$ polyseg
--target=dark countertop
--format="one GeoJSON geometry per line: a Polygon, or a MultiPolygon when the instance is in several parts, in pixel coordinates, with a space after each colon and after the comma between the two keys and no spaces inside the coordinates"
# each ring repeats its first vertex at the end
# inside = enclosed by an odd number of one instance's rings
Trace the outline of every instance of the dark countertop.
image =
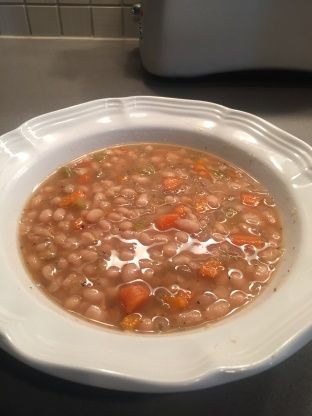
{"type": "MultiPolygon", "coordinates": [[[[10,130],[32,117],[47,112],[97,98],[136,95],[158,95],[211,101],[258,115],[312,144],[312,74],[295,72],[246,72],[216,75],[190,80],[162,79],[147,74],[141,66],[136,41],[41,39],[9,39],[1,38],[0,43],[1,64],[0,69],[0,134],[10,130]]],[[[202,391],[179,394],[135,394],[96,389],[61,380],[41,373],[15,360],[0,350],[0,413],[5,416],[19,411],[26,415],[54,415],[59,413],[69,415],[113,414],[172,415],[173,411],[181,416],[190,414],[196,410],[215,416],[230,414],[260,416],[312,416],[312,348],[312,342],[283,363],[263,373],[238,382],[202,391]]]]}

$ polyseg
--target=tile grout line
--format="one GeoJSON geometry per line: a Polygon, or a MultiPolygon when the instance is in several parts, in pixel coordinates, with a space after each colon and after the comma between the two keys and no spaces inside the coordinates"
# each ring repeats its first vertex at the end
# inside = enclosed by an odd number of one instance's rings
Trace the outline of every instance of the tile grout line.
{"type": "Polygon", "coordinates": [[[121,6],[121,28],[122,36],[124,39],[125,35],[125,13],[124,11],[125,7],[122,1],[121,6]]]}
{"type": "Polygon", "coordinates": [[[66,36],[46,35],[31,35],[33,36],[25,35],[2,35],[1,34],[0,39],[4,38],[7,39],[20,39],[27,40],[31,39],[38,40],[43,40],[50,39],[63,41],[70,40],[76,40],[99,41],[109,41],[118,42],[122,40],[123,41],[128,41],[132,42],[138,40],[138,38],[124,37],[126,38],[118,37],[109,37],[105,36],[101,37],[97,36],[93,37],[89,36],[66,36]]]}
{"type": "Polygon", "coordinates": [[[91,31],[92,37],[95,37],[94,20],[93,17],[93,9],[91,4],[91,0],[89,0],[89,3],[90,17],[91,31]]]}
{"type": "Polygon", "coordinates": [[[57,13],[59,22],[60,34],[62,36],[64,35],[63,24],[61,16],[61,13],[59,0],[56,0],[57,13]]]}
{"type": "MultiPolygon", "coordinates": [[[[34,0],[29,2],[26,0],[22,0],[19,2],[10,3],[6,2],[0,3],[0,13],[2,6],[18,6],[23,7],[25,15],[26,25],[28,30],[29,36],[33,36],[33,30],[30,17],[30,12],[32,7],[36,7],[42,9],[47,8],[56,7],[56,11],[59,35],[57,36],[64,37],[64,23],[62,19],[62,7],[75,8],[80,8],[84,9],[87,7],[89,10],[89,19],[91,32],[89,36],[85,37],[96,38],[95,21],[95,8],[100,9],[119,9],[121,13],[119,22],[120,26],[120,35],[119,39],[126,39],[126,32],[125,9],[129,9],[121,1],[119,5],[109,6],[105,4],[91,4],[92,0],[88,0],[88,3],[81,4],[77,3],[67,3],[66,0],[62,3],[59,2],[62,0],[56,0],[53,4],[51,0],[49,3],[38,3],[34,0]]],[[[42,36],[45,37],[51,37],[49,36],[42,36]]]]}
{"type": "Polygon", "coordinates": [[[32,30],[31,26],[30,21],[28,10],[28,7],[26,3],[26,0],[23,0],[24,7],[26,19],[28,27],[28,29],[31,36],[32,34],[32,30]]]}
{"type": "Polygon", "coordinates": [[[68,2],[60,3],[59,1],[55,2],[43,3],[39,3],[35,1],[26,3],[25,0],[24,0],[20,2],[1,2],[0,4],[0,8],[3,6],[30,6],[45,7],[49,7],[59,5],[59,6],[76,7],[87,7],[91,6],[95,7],[111,9],[112,8],[120,8],[122,9],[127,8],[130,6],[117,5],[115,6],[103,4],[97,4],[83,3],[74,3],[68,2]]]}

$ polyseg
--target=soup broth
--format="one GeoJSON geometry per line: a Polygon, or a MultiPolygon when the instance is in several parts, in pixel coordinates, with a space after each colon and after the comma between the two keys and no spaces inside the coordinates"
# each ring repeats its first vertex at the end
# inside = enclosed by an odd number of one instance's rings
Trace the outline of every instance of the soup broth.
{"type": "Polygon", "coordinates": [[[218,320],[241,308],[253,300],[270,280],[282,254],[282,226],[273,197],[258,181],[236,166],[211,154],[193,149],[170,145],[144,143],[108,148],[85,155],[52,173],[33,193],[22,213],[19,228],[19,242],[23,259],[30,276],[43,291],[66,310],[86,319],[111,327],[140,332],[159,332],[182,329],[218,320]]]}

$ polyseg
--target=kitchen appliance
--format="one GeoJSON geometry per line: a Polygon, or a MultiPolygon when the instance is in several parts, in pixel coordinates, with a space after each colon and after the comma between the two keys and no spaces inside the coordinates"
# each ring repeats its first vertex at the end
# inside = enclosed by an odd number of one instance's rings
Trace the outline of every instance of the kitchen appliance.
{"type": "Polygon", "coordinates": [[[140,14],[139,30],[140,34],[140,48],[143,64],[148,71],[155,74],[165,76],[193,76],[219,72],[249,69],[287,69],[312,70],[312,55],[311,51],[312,31],[312,1],[306,0],[151,0],[143,0],[140,4],[134,5],[134,13],[140,14]]]}

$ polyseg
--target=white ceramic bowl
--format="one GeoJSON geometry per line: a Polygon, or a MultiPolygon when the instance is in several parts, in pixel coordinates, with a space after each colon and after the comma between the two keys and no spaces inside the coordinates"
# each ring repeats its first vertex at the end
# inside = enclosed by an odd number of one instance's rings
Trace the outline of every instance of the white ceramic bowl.
{"type": "Polygon", "coordinates": [[[97,386],[126,390],[150,392],[191,390],[220,384],[259,372],[279,362],[297,350],[312,338],[312,264],[311,260],[312,232],[311,210],[312,206],[312,148],[305,143],[255,116],[223,107],[212,103],[151,97],[130,97],[98,100],[37,117],[0,138],[0,338],[2,347],[32,366],[61,377],[97,386]],[[285,255],[272,282],[257,300],[240,312],[209,326],[183,332],[164,335],[149,335],[129,334],[102,328],[74,317],[54,304],[32,284],[23,267],[18,252],[16,234],[17,224],[23,205],[36,185],[57,167],[84,153],[106,146],[140,141],[169,142],[207,150],[235,163],[245,169],[264,183],[275,196],[282,213],[284,228],[285,255]]]}

